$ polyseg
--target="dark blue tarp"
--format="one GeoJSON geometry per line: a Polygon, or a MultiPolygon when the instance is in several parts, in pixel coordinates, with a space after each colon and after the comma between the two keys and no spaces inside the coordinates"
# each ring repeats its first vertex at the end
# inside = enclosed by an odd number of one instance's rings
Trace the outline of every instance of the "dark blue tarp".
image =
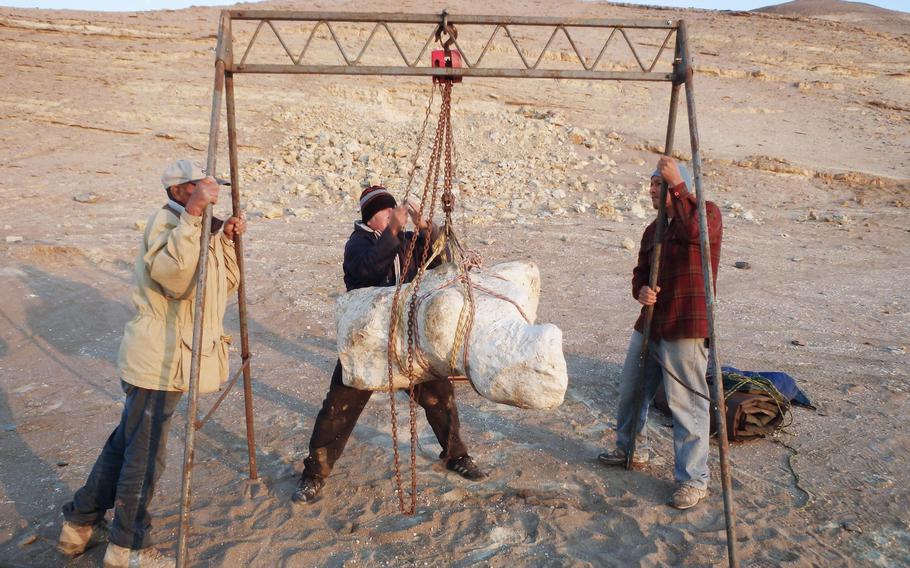
{"type": "Polygon", "coordinates": [[[769,380],[782,395],[795,404],[815,409],[807,396],[797,385],[795,380],[788,374],[783,372],[767,371],[755,372],[757,371],[743,371],[731,366],[722,366],[723,373],[733,373],[748,377],[760,377],[769,380]]]}

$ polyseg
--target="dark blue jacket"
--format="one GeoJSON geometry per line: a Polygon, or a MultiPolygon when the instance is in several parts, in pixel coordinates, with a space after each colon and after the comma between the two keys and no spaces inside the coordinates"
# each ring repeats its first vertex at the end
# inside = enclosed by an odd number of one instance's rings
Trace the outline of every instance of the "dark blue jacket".
{"type": "MultiPolygon", "coordinates": [[[[401,231],[396,237],[387,229],[379,236],[361,222],[356,222],[355,227],[345,246],[343,267],[345,284],[348,291],[360,288],[378,286],[395,286],[395,257],[399,258],[400,267],[404,265],[405,256],[408,244],[413,235],[413,231],[401,231]]],[[[426,231],[421,231],[418,237],[410,268],[407,275],[402,275],[404,283],[414,279],[426,238],[426,231]]],[[[438,258],[434,265],[438,263],[438,258]]]]}

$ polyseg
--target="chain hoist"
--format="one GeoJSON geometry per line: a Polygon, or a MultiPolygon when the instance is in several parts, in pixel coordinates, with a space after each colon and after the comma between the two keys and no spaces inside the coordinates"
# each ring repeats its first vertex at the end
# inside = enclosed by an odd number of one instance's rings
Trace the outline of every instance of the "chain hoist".
{"type": "MultiPolygon", "coordinates": [[[[417,327],[419,301],[418,294],[427,266],[432,244],[429,233],[415,259],[419,230],[412,234],[407,245],[401,271],[402,276],[397,283],[392,302],[388,339],[387,364],[395,479],[400,511],[407,515],[415,513],[417,497],[416,462],[417,443],[415,381],[417,377],[414,367],[419,349],[417,327]],[[397,353],[398,329],[403,315],[402,296],[403,284],[416,260],[416,273],[414,279],[406,288],[407,299],[406,338],[407,355],[405,372],[408,379],[410,440],[410,501],[406,507],[402,481],[398,434],[398,424],[394,382],[394,366],[399,360],[397,353]]],[[[434,76],[432,89],[407,183],[405,201],[409,198],[436,91],[440,93],[441,99],[437,123],[430,151],[420,204],[420,214],[432,222],[440,189],[440,172],[443,176],[441,201],[445,217],[443,238],[449,238],[448,242],[458,246],[452,228],[452,213],[455,201],[453,190],[455,146],[451,120],[451,96],[453,83],[460,82],[460,76],[434,76]]],[[[443,18],[436,31],[436,40],[443,45],[443,50],[434,50],[431,55],[432,67],[461,68],[461,54],[452,48],[457,37],[457,31],[453,25],[448,23],[448,13],[443,11],[443,18]]]]}

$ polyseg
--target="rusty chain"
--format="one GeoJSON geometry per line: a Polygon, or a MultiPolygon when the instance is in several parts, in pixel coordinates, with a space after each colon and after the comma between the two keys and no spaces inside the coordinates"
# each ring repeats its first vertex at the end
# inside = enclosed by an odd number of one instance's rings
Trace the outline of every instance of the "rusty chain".
{"type": "MultiPolygon", "coordinates": [[[[410,506],[405,506],[397,428],[397,410],[395,400],[394,375],[394,365],[397,359],[397,332],[401,317],[399,310],[404,279],[411,269],[419,231],[415,231],[409,240],[401,272],[404,277],[397,282],[391,309],[387,355],[388,387],[389,392],[396,488],[398,495],[400,512],[410,516],[416,509],[417,490],[416,467],[417,434],[414,360],[418,348],[416,335],[418,310],[418,293],[426,268],[425,263],[430,251],[430,238],[424,239],[415,277],[409,287],[410,293],[407,322],[407,369],[409,401],[410,448],[410,506]]],[[[421,214],[429,208],[426,218],[432,220],[439,191],[439,174],[442,161],[444,177],[443,186],[444,195],[449,195],[446,211],[447,225],[450,219],[452,198],[451,185],[452,160],[451,107],[451,81],[438,84],[442,95],[438,121],[429,160],[420,206],[421,214]]],[[[432,94],[424,122],[424,129],[434,100],[432,94]]],[[[417,162],[415,158],[409,181],[408,194],[417,162]]],[[[422,132],[419,141],[423,140],[422,132]]]]}
{"type": "MultiPolygon", "coordinates": [[[[439,175],[443,176],[441,201],[445,217],[443,230],[446,244],[448,260],[455,262],[459,273],[455,280],[462,283],[465,302],[459,317],[457,334],[459,339],[454,346],[450,359],[450,376],[444,376],[431,369],[419,346],[419,308],[423,298],[419,294],[430,256],[431,238],[425,238],[421,251],[416,251],[419,231],[414,231],[407,245],[401,272],[404,276],[397,282],[392,302],[388,337],[387,364],[396,488],[401,514],[414,515],[417,499],[416,455],[417,447],[416,406],[416,382],[415,361],[424,373],[429,373],[441,380],[446,380],[455,373],[455,362],[460,353],[465,375],[469,377],[469,343],[475,315],[475,287],[487,294],[514,303],[509,299],[471,282],[470,269],[481,267],[482,259],[476,252],[464,249],[454,230],[453,214],[455,203],[453,184],[457,169],[457,158],[451,119],[451,101],[452,81],[445,81],[434,85],[433,93],[438,85],[441,95],[441,102],[420,203],[421,214],[429,209],[425,218],[431,221],[434,217],[439,191],[439,175]],[[394,367],[396,363],[399,369],[405,368],[408,379],[410,440],[410,501],[406,507],[401,470],[401,460],[398,441],[398,422],[394,383],[394,367]],[[401,296],[403,289],[409,292],[406,337],[407,356],[405,364],[397,352],[398,330],[404,315],[401,296]],[[404,287],[404,281],[415,260],[415,251],[420,255],[415,277],[408,287],[404,287]]],[[[418,142],[422,144],[434,97],[432,92],[418,142]]],[[[406,196],[409,196],[418,161],[415,157],[409,177],[406,196]]],[[[527,319],[519,306],[515,304],[519,312],[527,319]]]]}
{"type": "Polygon", "coordinates": [[[421,151],[424,141],[429,118],[433,106],[436,89],[434,88],[430,90],[429,99],[419,135],[417,139],[417,143],[407,180],[405,192],[403,200],[405,204],[410,196],[411,190],[415,177],[418,166],[421,151]]]}

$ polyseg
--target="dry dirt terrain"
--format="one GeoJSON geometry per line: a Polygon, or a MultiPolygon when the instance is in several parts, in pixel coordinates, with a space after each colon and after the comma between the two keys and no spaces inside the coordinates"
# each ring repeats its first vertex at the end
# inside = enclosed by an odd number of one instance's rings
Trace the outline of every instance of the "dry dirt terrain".
{"type": "MultiPolygon", "coordinates": [[[[666,84],[539,80],[466,80],[455,88],[453,107],[459,151],[458,216],[462,239],[489,263],[528,258],[539,264],[543,283],[540,318],[562,328],[570,381],[565,404],[547,413],[490,404],[464,385],[457,386],[464,436],[490,478],[470,484],[443,468],[432,432],[419,415],[418,513],[402,517],[395,497],[387,395],[373,397],[318,503],[295,507],[289,501],[335,358],[334,299],[344,291],[340,262],[362,182],[379,180],[401,194],[428,98],[429,80],[245,75],[237,78],[241,179],[250,229],[246,244],[260,486],[247,485],[242,396],[236,391],[198,437],[190,560],[197,566],[705,566],[725,563],[724,520],[716,450],[712,449],[712,494],[699,508],[681,513],[664,505],[672,487],[672,441],[667,418],[654,414],[657,459],[644,470],[605,469],[595,456],[612,442],[619,369],[638,308],[628,289],[639,238],[650,218],[645,183],[664,141],[670,87],[666,84]]],[[[795,376],[819,410],[794,409],[792,423],[775,438],[731,446],[742,566],[910,566],[910,427],[905,420],[910,408],[910,228],[910,15],[806,10],[800,15],[665,10],[592,2],[468,0],[452,7],[461,13],[687,20],[692,44],[705,191],[724,211],[725,234],[718,283],[718,335],[721,360],[743,369],[785,371],[795,376]]],[[[83,482],[122,408],[114,361],[124,324],[131,316],[131,270],[144,221],[165,198],[157,180],[166,163],[184,156],[205,159],[218,8],[115,14],[0,8],[0,557],[0,566],[98,566],[102,548],[67,562],[54,548],[61,521],[60,507],[83,482]]],[[[177,531],[183,438],[183,415],[176,422],[155,504],[155,537],[172,553],[177,531]]],[[[321,10],[439,12],[444,2],[324,1],[309,3],[267,2],[256,7],[321,10]]],[[[690,156],[686,112],[681,105],[675,145],[681,157],[690,156]]],[[[366,39],[367,28],[339,26],[351,53],[366,39]]],[[[301,49],[307,29],[280,25],[294,51],[301,49]]],[[[282,55],[277,39],[265,37],[258,61],[282,55]]],[[[315,41],[313,54],[337,62],[325,33],[315,41]]],[[[490,56],[518,63],[501,35],[490,56]]],[[[428,32],[409,31],[407,51],[417,53],[428,32]]],[[[638,43],[642,53],[655,54],[662,38],[647,36],[638,43]]],[[[615,44],[615,69],[629,69],[633,60],[615,44]]],[[[482,37],[464,30],[458,40],[477,49],[482,37]]],[[[228,328],[237,334],[236,308],[229,308],[228,328]]],[[[237,40],[248,40],[254,29],[237,26],[237,40]]],[[[388,40],[376,40],[381,52],[395,49],[388,40]]],[[[217,169],[227,171],[227,154],[221,151],[217,169]]]]}

